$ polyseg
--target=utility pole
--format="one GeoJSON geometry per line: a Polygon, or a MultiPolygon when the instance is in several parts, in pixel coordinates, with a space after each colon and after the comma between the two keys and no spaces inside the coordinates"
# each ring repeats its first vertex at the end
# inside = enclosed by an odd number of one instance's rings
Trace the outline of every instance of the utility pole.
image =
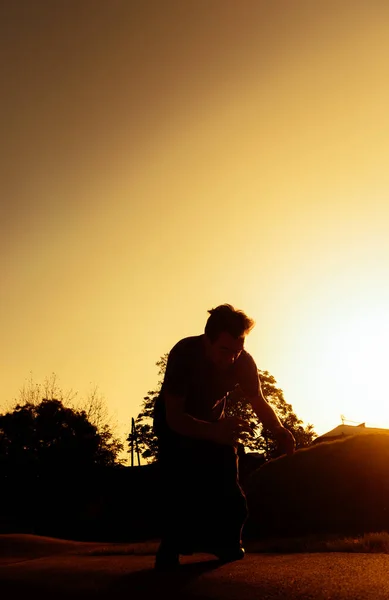
{"type": "Polygon", "coordinates": [[[135,466],[134,465],[134,447],[136,452],[138,461],[138,466],[140,466],[140,457],[138,443],[138,435],[136,429],[134,418],[132,418],[131,437],[130,449],[131,453],[131,467],[135,466]]]}

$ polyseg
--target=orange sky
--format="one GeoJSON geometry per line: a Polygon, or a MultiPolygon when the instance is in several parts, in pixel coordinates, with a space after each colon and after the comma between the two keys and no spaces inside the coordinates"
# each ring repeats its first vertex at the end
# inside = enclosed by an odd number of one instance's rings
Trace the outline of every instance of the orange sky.
{"type": "Polygon", "coordinates": [[[138,414],[143,396],[157,383],[156,361],[181,337],[202,333],[208,309],[226,301],[246,311],[258,323],[246,342],[260,369],[272,372],[298,416],[322,433],[340,423],[340,417],[389,428],[389,412],[385,379],[389,340],[389,237],[387,233],[389,177],[389,5],[383,1],[236,1],[228,0],[143,2],[81,0],[65,2],[6,0],[0,10],[2,129],[0,250],[3,258],[0,289],[1,373],[0,408],[13,399],[31,374],[38,383],[55,371],[61,386],[84,395],[97,384],[124,433],[129,431],[131,417],[138,414]]]}

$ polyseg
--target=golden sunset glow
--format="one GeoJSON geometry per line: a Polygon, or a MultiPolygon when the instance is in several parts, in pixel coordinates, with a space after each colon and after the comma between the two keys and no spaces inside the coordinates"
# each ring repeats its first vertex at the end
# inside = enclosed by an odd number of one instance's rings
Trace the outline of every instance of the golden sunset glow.
{"type": "Polygon", "coordinates": [[[0,24],[7,77],[2,82],[3,215],[1,221],[1,400],[5,404],[15,398],[31,372],[38,382],[55,371],[63,388],[86,394],[91,384],[98,385],[122,431],[129,433],[131,418],[139,412],[142,399],[158,380],[155,362],[182,337],[202,333],[209,309],[226,301],[246,311],[258,323],[246,342],[260,369],[272,373],[298,416],[322,434],[340,423],[340,417],[389,428],[385,375],[389,341],[389,5],[383,2],[223,1],[199,2],[81,2],[78,9],[38,0],[21,8],[8,1],[0,24]]]}

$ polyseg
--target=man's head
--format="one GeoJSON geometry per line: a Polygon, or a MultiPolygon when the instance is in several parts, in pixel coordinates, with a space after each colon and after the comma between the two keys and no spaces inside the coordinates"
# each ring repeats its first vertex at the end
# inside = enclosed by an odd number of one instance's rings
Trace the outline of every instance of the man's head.
{"type": "Polygon", "coordinates": [[[251,331],[256,323],[242,311],[236,309],[232,306],[228,304],[224,304],[208,311],[210,315],[205,326],[205,335],[207,346],[207,353],[212,362],[220,369],[227,369],[239,356],[244,348],[245,336],[251,331]]]}

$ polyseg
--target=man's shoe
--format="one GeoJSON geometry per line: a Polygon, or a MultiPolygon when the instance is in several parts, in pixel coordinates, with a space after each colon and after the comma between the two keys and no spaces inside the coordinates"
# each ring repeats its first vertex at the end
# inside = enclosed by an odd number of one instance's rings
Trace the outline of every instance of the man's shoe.
{"type": "Polygon", "coordinates": [[[227,563],[236,561],[241,560],[245,557],[245,549],[241,546],[237,546],[235,547],[227,547],[218,549],[213,552],[222,563],[227,563]]]}

